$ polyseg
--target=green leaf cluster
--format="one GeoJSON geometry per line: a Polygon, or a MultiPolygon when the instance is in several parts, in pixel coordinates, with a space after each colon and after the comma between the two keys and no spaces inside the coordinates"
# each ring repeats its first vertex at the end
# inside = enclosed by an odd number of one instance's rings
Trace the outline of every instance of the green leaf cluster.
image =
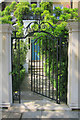
{"type": "Polygon", "coordinates": [[[12,21],[12,17],[9,15],[2,17],[1,15],[0,20],[0,24],[4,24],[2,23],[7,24],[12,24],[11,19],[12,21]]]}

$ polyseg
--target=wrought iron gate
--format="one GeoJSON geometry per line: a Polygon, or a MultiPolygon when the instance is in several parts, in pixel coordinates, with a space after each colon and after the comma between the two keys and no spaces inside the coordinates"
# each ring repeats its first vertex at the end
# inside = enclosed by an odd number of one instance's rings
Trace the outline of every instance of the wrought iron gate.
{"type": "MultiPolygon", "coordinates": [[[[31,91],[35,92],[49,98],[54,100],[58,103],[62,102],[60,101],[67,102],[67,49],[68,44],[67,43],[67,39],[64,40],[61,36],[57,37],[54,37],[54,33],[53,35],[48,32],[41,29],[43,23],[45,26],[45,23],[43,22],[40,24],[37,23],[38,27],[38,30],[34,30],[30,31],[32,29],[31,28],[32,21],[25,30],[29,31],[28,34],[26,36],[22,37],[16,37],[16,33],[14,37],[12,37],[12,72],[13,84],[14,86],[14,81],[17,80],[17,88],[13,88],[13,103],[14,101],[15,91],[18,91],[18,97],[19,103],[21,102],[20,95],[20,86],[18,81],[20,81],[20,40],[27,38],[29,36],[33,36],[33,39],[31,45],[31,87],[31,91]],[[18,60],[16,62],[17,66],[18,65],[17,69],[17,73],[15,74],[13,73],[14,65],[14,59],[15,55],[14,52],[15,50],[19,52],[17,52],[17,56],[18,60]],[[40,34],[39,37],[36,36],[36,39],[34,33],[37,33],[40,34]],[[33,57],[32,55],[34,55],[34,61],[32,58],[33,57]],[[66,59],[63,58],[65,58],[64,54],[65,56],[66,54],[66,59]],[[42,35],[39,33],[43,33],[43,35],[42,35]],[[37,53],[38,56],[37,56],[36,55],[36,51],[37,53]],[[34,49],[34,54],[32,54],[33,52],[34,49]],[[36,58],[37,57],[38,57],[38,59],[36,58]],[[65,47],[66,49],[64,49],[65,47]]],[[[54,30],[54,27],[49,23],[48,23],[53,30],[54,30]]],[[[36,24],[36,22],[33,23],[36,24]]]]}
{"type": "MultiPolygon", "coordinates": [[[[58,103],[60,103],[60,101],[65,101],[66,103],[66,96],[68,96],[64,94],[68,94],[67,93],[66,89],[67,91],[66,84],[68,82],[64,80],[67,79],[63,77],[63,69],[64,65],[62,65],[63,61],[61,57],[63,56],[62,53],[63,53],[62,49],[63,51],[63,46],[66,47],[67,47],[67,43],[63,44],[62,38],[52,38],[51,36],[47,35],[44,36],[46,37],[41,36],[37,38],[34,42],[31,43],[31,46],[34,46],[34,53],[34,57],[36,57],[35,55],[37,51],[37,49],[35,47],[37,44],[39,47],[39,51],[38,51],[39,59],[38,61],[34,60],[33,62],[32,58],[32,54],[31,56],[31,90],[46,97],[50,98],[54,100],[58,103]],[[65,87],[63,91],[61,90],[63,86],[64,87],[65,87]],[[62,83],[63,81],[64,83],[64,84],[62,83]]],[[[66,60],[67,62],[67,58],[66,56],[66,60]]],[[[67,50],[65,53],[66,54],[67,50]]],[[[67,72],[66,69],[65,71],[67,72]]],[[[32,53],[32,51],[30,52],[32,53]]]]}

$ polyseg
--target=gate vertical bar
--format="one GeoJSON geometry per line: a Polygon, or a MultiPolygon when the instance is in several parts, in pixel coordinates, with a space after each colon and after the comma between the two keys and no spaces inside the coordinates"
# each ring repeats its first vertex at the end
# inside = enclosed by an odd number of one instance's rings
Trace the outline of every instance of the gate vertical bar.
{"type": "Polygon", "coordinates": [[[35,60],[36,66],[36,81],[35,79],[36,83],[36,92],[38,92],[37,89],[37,73],[38,75],[37,68],[37,42],[35,42],[36,45],[35,48],[36,46],[35,51],[36,55],[35,58],[36,62],[35,60]]]}
{"type": "Polygon", "coordinates": [[[38,92],[38,70],[39,72],[38,63],[38,40],[37,42],[37,66],[36,64],[37,70],[37,94],[38,92]]]}
{"type": "Polygon", "coordinates": [[[40,82],[41,84],[40,77],[40,38],[39,40],[39,93],[41,92],[40,89],[40,84],[41,86],[40,82]]]}
{"type": "Polygon", "coordinates": [[[32,42],[31,44],[31,91],[33,91],[33,85],[32,78],[33,74],[32,71],[32,42]]]}
{"type": "MultiPolygon", "coordinates": [[[[12,72],[13,72],[13,39],[11,37],[11,60],[12,72]]],[[[14,96],[13,91],[13,74],[12,75],[12,101],[14,104],[14,97],[13,94],[14,96]]]]}
{"type": "Polygon", "coordinates": [[[39,72],[38,61],[38,40],[37,43],[37,94],[38,92],[38,76],[39,72]]]}
{"type": "Polygon", "coordinates": [[[59,80],[59,105],[60,103],[60,88],[61,76],[61,40],[62,40],[60,36],[59,45],[59,49],[60,47],[59,51],[59,55],[60,67],[59,66],[60,70],[60,74],[59,72],[60,77],[59,80]]]}
{"type": "Polygon", "coordinates": [[[54,38],[53,40],[53,71],[52,72],[53,76],[51,77],[53,77],[52,88],[52,98],[54,98],[54,38]]]}
{"type": "Polygon", "coordinates": [[[43,93],[43,39],[42,41],[42,95],[43,93]]]}
{"type": "Polygon", "coordinates": [[[46,72],[45,70],[46,74],[46,84],[45,82],[46,90],[46,94],[45,94],[47,97],[47,35],[46,37],[46,55],[45,53],[46,57],[46,72]]]}
{"type": "Polygon", "coordinates": [[[34,44],[34,92],[35,90],[35,42],[34,44]]]}
{"type": "Polygon", "coordinates": [[[49,98],[50,96],[50,38],[49,40],[49,98]]]}
{"type": "MultiPolygon", "coordinates": [[[[19,56],[18,55],[19,59],[18,64],[19,70],[18,68],[19,72],[18,70],[19,74],[18,72],[19,76],[18,80],[20,81],[20,40],[18,38],[18,44],[19,56]]],[[[20,83],[19,85],[19,103],[21,103],[21,100],[20,91],[21,93],[20,88],[20,83]]]]}
{"type": "MultiPolygon", "coordinates": [[[[67,59],[67,71],[66,72],[68,73],[68,38],[67,40],[67,44],[66,42],[67,46],[66,44],[67,50],[67,57],[66,55],[67,59]]],[[[66,86],[66,105],[67,103],[67,84],[66,86]]],[[[67,75],[67,78],[66,85],[68,81],[68,74],[67,75]]]]}
{"type": "Polygon", "coordinates": [[[57,65],[56,63],[57,67],[57,73],[56,78],[57,76],[56,81],[56,101],[58,104],[58,37],[57,40],[57,65]]]}
{"type": "Polygon", "coordinates": [[[36,42],[34,42],[35,46],[35,92],[37,92],[37,77],[36,79],[37,75],[37,66],[36,68],[37,64],[37,62],[36,58],[37,60],[36,53],[37,55],[36,50],[37,52],[36,47],[36,42]]]}
{"type": "MultiPolygon", "coordinates": [[[[44,94],[46,97],[46,77],[44,69],[44,65],[43,67],[43,71],[44,75],[43,73],[44,79],[44,94]]],[[[46,46],[44,49],[44,57],[45,59],[44,60],[46,65],[46,52],[45,54],[46,50],[45,52],[46,46]]],[[[46,36],[45,35],[45,37],[46,37],[46,36]]],[[[46,44],[47,44],[47,43],[46,42],[46,44]]]]}

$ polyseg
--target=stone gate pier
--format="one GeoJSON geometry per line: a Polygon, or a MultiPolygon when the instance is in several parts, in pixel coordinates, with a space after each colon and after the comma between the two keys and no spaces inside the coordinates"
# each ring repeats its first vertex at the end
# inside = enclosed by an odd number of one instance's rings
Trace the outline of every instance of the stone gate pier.
{"type": "Polygon", "coordinates": [[[8,74],[11,72],[11,39],[12,29],[13,29],[11,25],[7,24],[0,24],[0,108],[1,106],[4,107],[9,107],[12,103],[12,79],[11,75],[8,74]]]}
{"type": "Polygon", "coordinates": [[[68,51],[68,85],[67,100],[67,104],[68,104],[70,108],[75,109],[80,109],[80,22],[69,22],[68,25],[69,32],[69,36],[68,51]]]}

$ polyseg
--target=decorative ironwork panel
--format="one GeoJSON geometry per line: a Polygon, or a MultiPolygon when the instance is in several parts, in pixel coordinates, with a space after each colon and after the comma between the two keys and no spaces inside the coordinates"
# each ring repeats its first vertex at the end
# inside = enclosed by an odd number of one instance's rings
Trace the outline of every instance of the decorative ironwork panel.
{"type": "MultiPolygon", "coordinates": [[[[32,91],[42,95],[46,97],[50,98],[54,100],[58,103],[62,102],[60,101],[66,102],[67,90],[66,92],[67,88],[67,81],[65,81],[65,77],[63,72],[66,72],[67,75],[67,69],[65,69],[64,65],[65,61],[63,61],[63,57],[65,56],[62,55],[64,51],[66,55],[66,62],[67,60],[67,51],[64,50],[64,48],[65,46],[67,50],[67,43],[66,41],[64,45],[63,43],[64,43],[62,38],[53,38],[50,36],[45,34],[44,40],[43,41],[43,36],[41,36],[31,43],[32,48],[34,45],[34,57],[36,57],[35,54],[36,54],[35,47],[37,45],[39,46],[38,55],[39,55],[39,59],[37,62],[36,58],[34,61],[31,59],[31,88],[32,91]]],[[[31,53],[31,58],[32,58],[33,53],[32,55],[31,53]]],[[[32,54],[33,50],[33,48],[31,52],[32,54]]]]}

